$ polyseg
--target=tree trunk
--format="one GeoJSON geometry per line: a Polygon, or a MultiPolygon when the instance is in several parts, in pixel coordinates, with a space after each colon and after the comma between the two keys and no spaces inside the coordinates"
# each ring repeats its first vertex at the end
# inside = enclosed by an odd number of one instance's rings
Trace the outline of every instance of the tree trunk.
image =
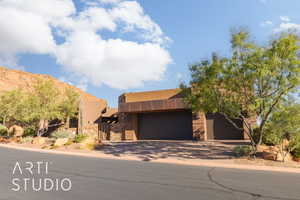
{"type": "Polygon", "coordinates": [[[66,120],[66,123],[65,128],[68,129],[70,128],[70,117],[68,116],[66,120]]]}
{"type": "Polygon", "coordinates": [[[42,119],[41,119],[39,123],[37,134],[38,137],[40,137],[44,135],[48,130],[49,125],[48,120],[42,119]]]}
{"type": "Polygon", "coordinates": [[[4,116],[3,119],[3,126],[6,126],[6,116],[4,116]]]}

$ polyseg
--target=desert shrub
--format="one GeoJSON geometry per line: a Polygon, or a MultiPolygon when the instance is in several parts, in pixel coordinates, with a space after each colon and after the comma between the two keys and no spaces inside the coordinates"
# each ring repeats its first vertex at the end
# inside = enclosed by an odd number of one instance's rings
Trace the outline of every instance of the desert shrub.
{"type": "Polygon", "coordinates": [[[247,145],[239,145],[241,146],[237,146],[234,148],[234,152],[237,157],[241,157],[250,156],[252,152],[253,151],[251,146],[247,145]]]}
{"type": "Polygon", "coordinates": [[[281,134],[275,131],[270,130],[266,130],[264,135],[263,136],[262,140],[263,144],[270,146],[274,146],[280,144],[284,138],[283,134],[281,134]]]}
{"type": "Polygon", "coordinates": [[[96,146],[96,144],[93,144],[90,143],[86,144],[86,149],[91,150],[95,150],[96,146]]]}
{"type": "MultiPolygon", "coordinates": [[[[282,139],[282,134],[280,134],[272,129],[268,128],[269,129],[266,129],[262,137],[262,144],[264,144],[268,146],[274,146],[280,144],[280,143],[282,139]]],[[[254,128],[253,133],[253,138],[256,144],[259,140],[259,132],[258,128],[254,128]]]]}
{"type": "Polygon", "coordinates": [[[74,141],[76,143],[80,143],[88,137],[86,134],[79,134],[75,136],[74,141]]]}
{"type": "Polygon", "coordinates": [[[70,138],[66,144],[64,144],[64,146],[68,146],[74,143],[73,142],[70,138]]]}
{"type": "Polygon", "coordinates": [[[7,136],[8,135],[8,131],[7,127],[3,126],[5,125],[0,125],[0,136],[7,136]]]}
{"type": "Polygon", "coordinates": [[[58,130],[60,131],[57,131],[53,133],[52,133],[51,137],[58,139],[59,138],[71,138],[72,136],[72,134],[70,132],[62,130],[58,130]]]}
{"type": "Polygon", "coordinates": [[[33,139],[33,137],[29,136],[25,137],[22,137],[20,142],[23,143],[31,143],[33,139]]]}
{"type": "Polygon", "coordinates": [[[36,130],[33,128],[25,128],[24,132],[23,137],[30,137],[28,136],[33,137],[36,135],[36,130]]]}
{"type": "Polygon", "coordinates": [[[294,156],[292,157],[299,158],[300,158],[300,148],[297,148],[295,149],[290,153],[294,156]]]}
{"type": "Polygon", "coordinates": [[[290,138],[289,147],[291,150],[291,154],[296,158],[300,158],[300,135],[298,134],[296,135],[293,136],[295,137],[290,138]]]}

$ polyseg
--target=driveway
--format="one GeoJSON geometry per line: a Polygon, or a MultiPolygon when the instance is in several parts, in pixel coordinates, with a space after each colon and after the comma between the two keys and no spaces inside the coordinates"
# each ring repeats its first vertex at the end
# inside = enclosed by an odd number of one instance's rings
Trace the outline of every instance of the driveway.
{"type": "Polygon", "coordinates": [[[300,173],[290,173],[246,170],[217,168],[211,167],[189,166],[148,162],[116,160],[59,155],[0,148],[0,155],[1,159],[0,170],[0,200],[80,200],[84,199],[88,200],[92,199],[111,200],[145,200],[162,199],[166,200],[170,199],[175,200],[185,199],[212,200],[270,200],[274,199],[281,200],[293,200],[300,199],[299,183],[300,177],[300,173]],[[13,186],[12,179],[16,177],[21,179],[28,178],[38,180],[48,178],[61,180],[68,177],[72,182],[72,186],[71,190],[64,192],[60,190],[47,192],[42,191],[34,192],[29,184],[26,192],[21,189],[17,192],[12,190],[13,186]],[[33,175],[27,173],[13,175],[13,169],[17,161],[23,166],[25,162],[36,162],[38,161],[49,162],[48,174],[42,173],[38,175],[36,167],[33,175]]]}
{"type": "Polygon", "coordinates": [[[111,143],[107,143],[100,151],[106,154],[113,155],[117,157],[126,156],[134,156],[140,159],[145,161],[149,161],[159,159],[175,158],[176,159],[214,159],[212,160],[221,159],[230,159],[234,157],[233,149],[235,145],[248,144],[248,142],[244,141],[213,141],[209,142],[179,141],[138,141],[136,142],[129,142],[111,143]]]}

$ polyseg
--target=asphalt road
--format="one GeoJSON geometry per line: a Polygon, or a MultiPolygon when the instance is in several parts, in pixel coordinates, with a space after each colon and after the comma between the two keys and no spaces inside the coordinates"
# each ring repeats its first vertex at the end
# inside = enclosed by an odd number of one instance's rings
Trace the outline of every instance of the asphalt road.
{"type": "Polygon", "coordinates": [[[300,174],[284,173],[261,171],[254,171],[231,169],[200,167],[144,162],[111,160],[40,153],[0,148],[0,200],[77,200],[161,200],[177,200],[201,199],[210,200],[225,199],[230,200],[239,199],[243,200],[252,199],[266,200],[273,199],[285,200],[286,199],[300,199],[300,174]],[[40,171],[36,162],[44,162],[39,164],[40,171]],[[71,187],[70,191],[62,191],[62,189],[67,190],[71,187]],[[30,169],[31,161],[34,167],[30,169]],[[54,186],[51,190],[51,180],[54,186]],[[45,191],[45,184],[47,189],[52,191],[45,191]],[[67,180],[71,180],[71,186],[67,180]],[[31,186],[34,182],[34,188],[31,186]],[[45,162],[49,162],[48,166],[45,162]],[[46,184],[43,183],[47,179],[46,184]],[[59,183],[63,183],[62,187],[59,183]]]}

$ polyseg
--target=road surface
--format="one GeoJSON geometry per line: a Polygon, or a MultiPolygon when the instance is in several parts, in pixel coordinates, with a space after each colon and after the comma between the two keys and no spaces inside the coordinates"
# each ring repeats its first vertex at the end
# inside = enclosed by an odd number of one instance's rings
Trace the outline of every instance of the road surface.
{"type": "Polygon", "coordinates": [[[300,199],[300,174],[271,172],[203,167],[177,165],[146,162],[113,160],[41,153],[2,148],[0,148],[0,200],[94,200],[170,200],[182,200],[197,199],[214,200],[223,199],[230,200],[239,199],[243,200],[252,199],[266,200],[273,199],[286,200],[300,199]],[[44,183],[47,178],[46,185],[44,183]]]}

